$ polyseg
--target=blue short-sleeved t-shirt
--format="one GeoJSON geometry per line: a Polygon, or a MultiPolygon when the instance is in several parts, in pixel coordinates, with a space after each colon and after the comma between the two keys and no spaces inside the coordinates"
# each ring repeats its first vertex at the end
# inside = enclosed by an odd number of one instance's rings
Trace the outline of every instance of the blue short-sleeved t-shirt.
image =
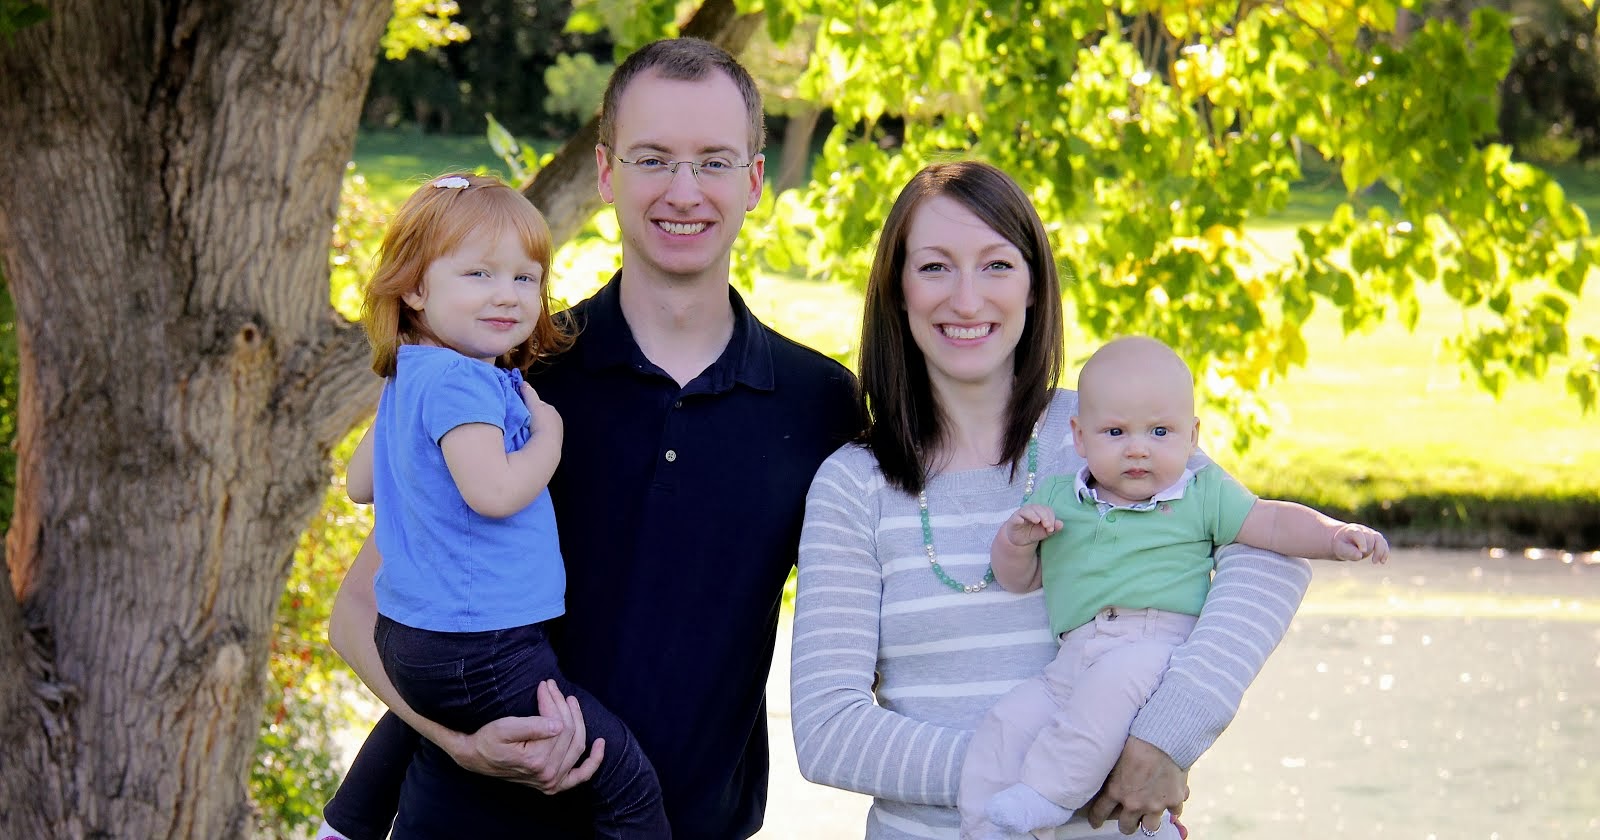
{"type": "Polygon", "coordinates": [[[410,627],[445,632],[467,632],[510,628],[543,621],[562,615],[566,582],[551,499],[547,490],[521,511],[500,520],[480,515],[466,503],[449,472],[439,443],[446,433],[463,424],[484,423],[504,430],[507,452],[517,451],[531,439],[530,416],[520,396],[521,375],[440,347],[409,345],[400,347],[396,375],[385,384],[374,425],[374,532],[383,560],[374,583],[380,614],[410,627]]]}

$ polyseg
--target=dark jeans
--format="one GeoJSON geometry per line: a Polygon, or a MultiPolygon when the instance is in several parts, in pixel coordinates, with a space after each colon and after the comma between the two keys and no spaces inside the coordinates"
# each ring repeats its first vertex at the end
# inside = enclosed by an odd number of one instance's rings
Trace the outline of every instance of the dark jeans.
{"type": "MultiPolygon", "coordinates": [[[[407,703],[423,716],[455,730],[470,733],[496,718],[537,714],[536,689],[541,680],[554,679],[564,694],[578,697],[590,741],[605,738],[605,758],[591,782],[559,796],[584,799],[597,837],[658,840],[671,837],[654,769],[625,725],[582,689],[564,679],[541,625],[472,633],[445,633],[413,629],[380,616],[374,635],[387,674],[407,703]]],[[[356,840],[381,840],[393,819],[393,838],[550,837],[540,815],[540,794],[532,788],[467,772],[436,746],[416,736],[396,718],[387,714],[368,740],[324,814],[330,825],[356,840]]]]}

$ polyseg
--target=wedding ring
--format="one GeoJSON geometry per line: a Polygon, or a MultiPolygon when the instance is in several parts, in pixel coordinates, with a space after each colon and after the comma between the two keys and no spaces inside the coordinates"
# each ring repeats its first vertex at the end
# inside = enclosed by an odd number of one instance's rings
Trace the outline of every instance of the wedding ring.
{"type": "Polygon", "coordinates": [[[1141,822],[1139,825],[1140,831],[1144,836],[1151,837],[1155,837],[1160,833],[1160,829],[1152,830],[1145,828],[1141,822]]]}

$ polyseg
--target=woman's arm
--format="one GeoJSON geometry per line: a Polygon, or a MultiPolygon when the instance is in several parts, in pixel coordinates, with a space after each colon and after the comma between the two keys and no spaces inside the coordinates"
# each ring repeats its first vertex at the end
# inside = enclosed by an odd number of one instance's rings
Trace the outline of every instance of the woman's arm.
{"type": "Polygon", "coordinates": [[[1217,550],[1217,571],[1198,620],[1187,641],[1174,650],[1168,670],[1158,690],[1135,719],[1131,734],[1159,747],[1181,767],[1188,769],[1232,721],[1248,685],[1256,678],[1269,655],[1281,641],[1309,585],[1312,575],[1307,561],[1235,544],[1217,550]]]}
{"type": "Polygon", "coordinates": [[[488,723],[471,736],[448,729],[420,715],[405,702],[386,675],[372,634],[378,616],[373,581],[382,560],[374,540],[369,536],[342,582],[329,621],[329,643],[373,693],[414,730],[446,751],[461,767],[480,774],[512,779],[551,794],[589,780],[603,758],[603,742],[597,741],[589,759],[580,766],[576,763],[586,744],[586,732],[576,698],[562,697],[551,682],[542,683],[538,691],[539,716],[502,719],[488,723]]]}
{"type": "Polygon", "coordinates": [[[954,806],[964,750],[971,733],[912,719],[877,706],[873,692],[878,649],[882,573],[873,536],[876,519],[873,484],[880,484],[864,451],[846,448],[823,464],[808,495],[800,548],[791,673],[791,713],[797,758],[802,775],[810,781],[904,802],[954,806]]]}
{"type": "Polygon", "coordinates": [[[1152,825],[1165,809],[1178,814],[1187,795],[1186,770],[1210,747],[1236,714],[1246,687],[1257,677],[1267,658],[1283,638],[1311,580],[1310,564],[1306,561],[1236,544],[1217,550],[1217,571],[1199,617],[1187,641],[1175,650],[1159,688],[1135,718],[1126,747],[1102,791],[1088,807],[1089,820],[1097,826],[1108,817],[1117,817],[1126,835],[1143,816],[1152,825]]]}

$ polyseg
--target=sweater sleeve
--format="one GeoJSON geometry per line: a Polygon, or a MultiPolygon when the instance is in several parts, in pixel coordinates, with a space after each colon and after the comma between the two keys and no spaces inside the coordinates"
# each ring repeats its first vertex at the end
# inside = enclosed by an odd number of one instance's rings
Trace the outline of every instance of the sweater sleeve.
{"type": "Polygon", "coordinates": [[[1309,562],[1234,543],[1217,550],[1217,570],[1197,623],[1186,642],[1175,650],[1160,687],[1134,720],[1131,734],[1164,750],[1180,767],[1189,768],[1214,742],[1236,714],[1247,686],[1256,678],[1270,654],[1281,641],[1312,579],[1309,562]]]}
{"type": "Polygon", "coordinates": [[[799,769],[809,781],[903,802],[953,806],[969,732],[915,720],[875,704],[873,691],[878,654],[883,572],[876,548],[877,494],[884,484],[862,449],[847,447],[823,464],[809,491],[801,540],[791,666],[791,716],[799,769]]]}

